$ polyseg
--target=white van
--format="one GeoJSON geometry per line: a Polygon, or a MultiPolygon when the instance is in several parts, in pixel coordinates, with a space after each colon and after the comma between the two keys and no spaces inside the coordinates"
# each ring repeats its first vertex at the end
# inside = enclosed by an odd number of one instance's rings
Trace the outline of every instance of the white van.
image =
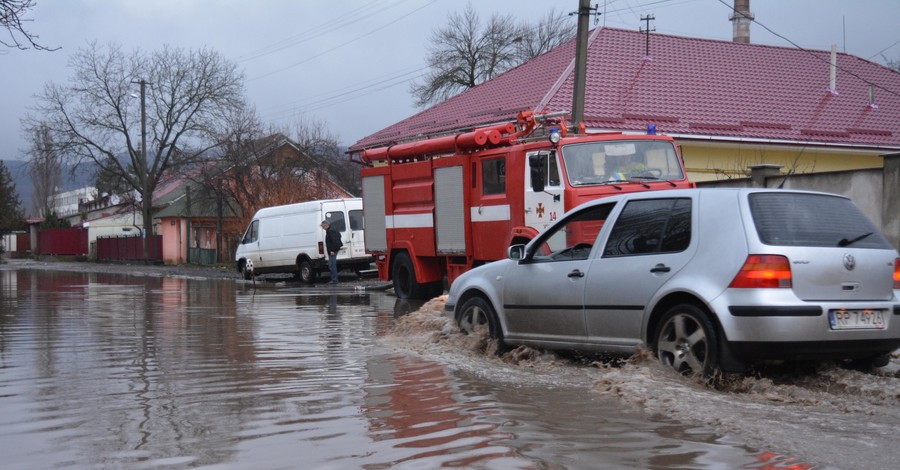
{"type": "Polygon", "coordinates": [[[235,260],[237,270],[248,280],[253,274],[278,273],[295,273],[300,280],[312,284],[321,272],[328,272],[328,262],[324,246],[325,231],[320,227],[321,221],[326,221],[341,234],[343,246],[337,255],[338,269],[351,269],[358,272],[369,269],[374,257],[366,253],[363,229],[363,210],[361,198],[349,198],[312,201],[260,209],[246,230],[236,251],[235,260]]]}

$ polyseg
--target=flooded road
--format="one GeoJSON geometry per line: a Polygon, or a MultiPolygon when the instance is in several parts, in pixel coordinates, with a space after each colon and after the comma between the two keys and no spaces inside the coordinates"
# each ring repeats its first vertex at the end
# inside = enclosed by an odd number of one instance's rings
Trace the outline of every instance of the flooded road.
{"type": "Polygon", "coordinates": [[[460,334],[441,314],[440,299],[424,305],[404,302],[380,292],[355,291],[352,287],[260,287],[234,281],[71,272],[0,269],[0,452],[3,468],[439,468],[796,468],[890,468],[900,457],[893,440],[900,420],[900,391],[896,356],[887,370],[874,374],[829,367],[736,378],[713,388],[666,372],[639,356],[621,364],[608,364],[524,349],[497,358],[488,345],[460,334]]]}

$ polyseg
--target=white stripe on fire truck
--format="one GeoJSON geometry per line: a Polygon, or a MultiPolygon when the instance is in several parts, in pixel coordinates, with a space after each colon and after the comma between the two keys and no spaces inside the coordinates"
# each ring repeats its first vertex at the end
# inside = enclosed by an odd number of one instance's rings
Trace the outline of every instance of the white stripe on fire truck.
{"type": "Polygon", "coordinates": [[[472,222],[510,221],[510,205],[494,205],[492,206],[479,206],[470,208],[472,222]]]}
{"type": "Polygon", "coordinates": [[[387,215],[385,217],[385,229],[406,228],[430,228],[434,227],[433,215],[430,213],[423,213],[419,214],[387,215]]]}

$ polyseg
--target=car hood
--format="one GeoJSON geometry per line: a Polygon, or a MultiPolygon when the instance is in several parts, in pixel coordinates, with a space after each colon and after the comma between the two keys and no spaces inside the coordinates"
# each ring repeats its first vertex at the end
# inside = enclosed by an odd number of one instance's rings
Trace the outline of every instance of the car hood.
{"type": "Polygon", "coordinates": [[[454,293],[470,288],[476,288],[485,291],[492,291],[499,283],[498,277],[502,276],[510,267],[516,265],[519,261],[507,259],[503,259],[486,264],[470,270],[459,276],[452,284],[449,291],[451,299],[454,298],[454,293]]]}

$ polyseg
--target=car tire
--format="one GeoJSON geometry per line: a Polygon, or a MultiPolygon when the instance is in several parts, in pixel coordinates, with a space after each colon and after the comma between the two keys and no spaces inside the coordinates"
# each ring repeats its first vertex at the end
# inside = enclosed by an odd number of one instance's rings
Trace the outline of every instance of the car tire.
{"type": "Polygon", "coordinates": [[[308,260],[302,260],[298,265],[298,276],[301,282],[308,284],[312,284],[316,281],[317,274],[308,260]]]}
{"type": "Polygon", "coordinates": [[[403,299],[418,299],[425,300],[430,299],[438,295],[442,292],[442,285],[440,282],[428,283],[420,283],[416,280],[415,269],[409,254],[405,252],[399,252],[395,257],[393,264],[392,279],[394,290],[398,298],[403,299]]]}
{"type": "Polygon", "coordinates": [[[719,365],[717,333],[707,314],[703,309],[691,304],[679,304],[667,311],[662,318],[656,331],[655,352],[661,363],[684,375],[699,375],[705,377],[710,377],[718,371],[719,365]]]}
{"type": "Polygon", "coordinates": [[[890,363],[891,353],[889,352],[863,358],[849,360],[849,364],[851,368],[862,371],[870,371],[877,368],[885,367],[890,363]]]}
{"type": "Polygon", "coordinates": [[[485,298],[475,296],[467,300],[458,311],[456,315],[456,322],[462,332],[468,335],[475,335],[480,334],[485,335],[489,338],[496,341],[497,345],[497,353],[501,354],[507,350],[503,337],[503,333],[496,313],[491,305],[485,298]]]}

